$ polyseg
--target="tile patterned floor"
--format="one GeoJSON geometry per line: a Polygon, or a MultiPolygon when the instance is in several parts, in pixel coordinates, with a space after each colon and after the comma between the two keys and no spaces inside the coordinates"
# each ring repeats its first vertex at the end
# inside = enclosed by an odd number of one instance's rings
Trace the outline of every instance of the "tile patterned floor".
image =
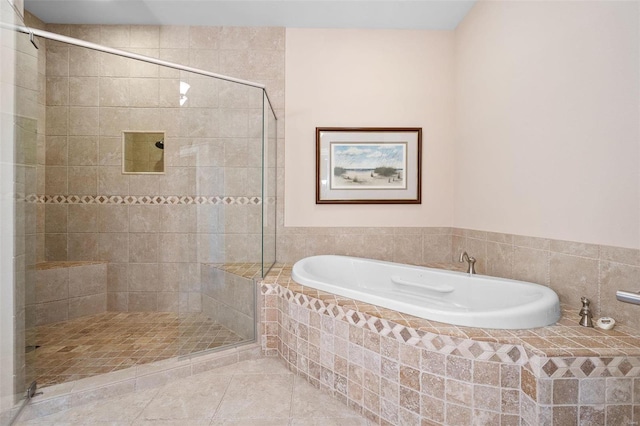
{"type": "Polygon", "coordinates": [[[369,426],[369,422],[357,413],[330,396],[313,387],[301,378],[288,371],[278,358],[260,358],[239,363],[171,382],[161,387],[101,400],[51,415],[22,422],[18,420],[17,425],[124,425],[179,425],[198,426],[202,425],[251,426],[369,426]]]}
{"type": "Polygon", "coordinates": [[[191,353],[223,346],[242,341],[241,337],[200,313],[183,314],[160,312],[108,312],[88,317],[84,317],[64,322],[36,327],[28,338],[28,343],[38,348],[26,353],[29,378],[37,380],[40,387],[66,382],[191,353]]]}

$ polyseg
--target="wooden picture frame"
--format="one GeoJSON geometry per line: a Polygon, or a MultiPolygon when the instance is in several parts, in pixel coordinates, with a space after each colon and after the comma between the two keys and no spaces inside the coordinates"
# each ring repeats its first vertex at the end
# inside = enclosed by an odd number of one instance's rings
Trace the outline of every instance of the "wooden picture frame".
{"type": "Polygon", "coordinates": [[[333,127],[316,127],[316,204],[421,204],[421,170],[422,128],[391,128],[357,127],[353,128],[333,127]]]}

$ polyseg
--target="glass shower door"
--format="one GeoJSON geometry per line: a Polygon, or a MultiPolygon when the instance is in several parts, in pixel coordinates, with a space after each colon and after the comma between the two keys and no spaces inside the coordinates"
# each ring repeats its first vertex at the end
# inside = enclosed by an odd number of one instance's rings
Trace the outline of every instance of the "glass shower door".
{"type": "MultiPolygon", "coordinates": [[[[27,36],[3,27],[0,31],[1,61],[2,67],[1,78],[0,167],[0,240],[0,322],[1,349],[0,368],[0,423],[8,424],[23,400],[32,376],[28,370],[26,360],[29,355],[29,312],[24,308],[35,293],[36,236],[37,165],[40,152],[38,143],[42,127],[41,117],[44,111],[39,95],[38,51],[27,36]]],[[[0,17],[2,24],[23,25],[22,19],[6,0],[1,2],[0,17]]]]}

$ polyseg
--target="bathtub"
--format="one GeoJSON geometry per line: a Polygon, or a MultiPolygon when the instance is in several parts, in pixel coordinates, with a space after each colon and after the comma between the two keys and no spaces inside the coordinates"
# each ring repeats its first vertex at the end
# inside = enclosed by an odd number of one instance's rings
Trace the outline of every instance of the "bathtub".
{"type": "Polygon", "coordinates": [[[553,290],[538,284],[501,278],[421,267],[368,259],[333,255],[322,255],[305,258],[295,263],[292,272],[292,279],[302,285],[426,319],[455,325],[497,329],[524,329],[541,327],[553,324],[560,318],[560,308],[558,296],[553,290]]]}

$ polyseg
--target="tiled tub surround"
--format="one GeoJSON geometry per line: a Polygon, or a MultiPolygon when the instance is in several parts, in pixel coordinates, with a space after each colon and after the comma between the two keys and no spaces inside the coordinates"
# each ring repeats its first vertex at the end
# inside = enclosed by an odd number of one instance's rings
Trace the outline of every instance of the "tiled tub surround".
{"type": "Polygon", "coordinates": [[[435,262],[456,262],[461,252],[466,251],[477,259],[476,266],[478,273],[536,283],[552,288],[559,296],[562,304],[580,306],[579,301],[582,296],[586,296],[592,301],[591,306],[596,316],[610,316],[620,323],[640,330],[640,306],[618,302],[615,297],[616,290],[640,291],[640,250],[609,246],[465,229],[440,227],[410,228],[290,228],[281,225],[278,229],[278,262],[292,263],[309,255],[332,254],[355,256],[417,265],[435,262]]]}
{"type": "Polygon", "coordinates": [[[34,325],[42,325],[69,320],[106,311],[107,303],[107,262],[76,261],[78,262],[45,262],[36,264],[36,277],[35,294],[26,300],[34,300],[33,304],[26,304],[27,321],[28,329],[34,325]]]}
{"type": "Polygon", "coordinates": [[[428,424],[581,425],[622,425],[640,421],[640,334],[623,326],[606,331],[577,326],[577,308],[570,305],[557,325],[531,330],[488,330],[453,326],[420,319],[303,287],[290,280],[290,266],[276,265],[262,283],[263,305],[262,318],[263,350],[268,354],[278,353],[288,364],[290,369],[359,411],[372,421],[382,424],[428,424]]]}

